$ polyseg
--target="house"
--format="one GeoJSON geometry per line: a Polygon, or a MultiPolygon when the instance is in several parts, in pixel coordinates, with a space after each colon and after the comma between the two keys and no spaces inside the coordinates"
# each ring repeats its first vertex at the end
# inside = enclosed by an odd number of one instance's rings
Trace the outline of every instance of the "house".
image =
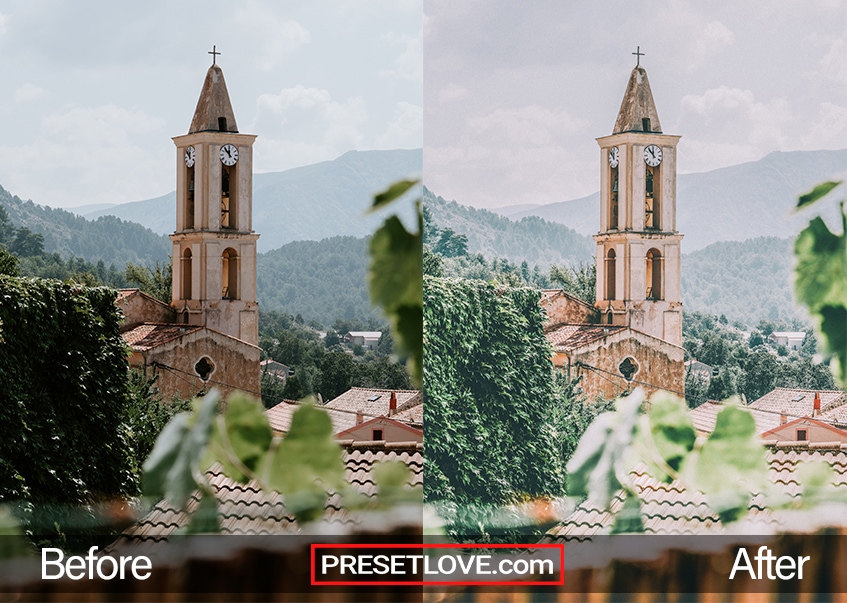
{"type": "MultiPolygon", "coordinates": [[[[381,435],[380,440],[391,441],[422,441],[423,427],[423,399],[420,391],[412,390],[389,390],[362,388],[352,388],[345,393],[326,403],[323,407],[328,413],[333,424],[333,431],[340,440],[353,437],[365,440],[377,439],[374,435],[381,435]],[[362,426],[377,418],[389,420],[375,423],[368,426],[362,426]],[[383,433],[374,434],[375,430],[383,433]]],[[[292,416],[301,403],[294,401],[284,401],[265,411],[272,429],[277,434],[287,433],[290,428],[292,416]]]]}
{"type": "Polygon", "coordinates": [[[544,291],[540,302],[547,314],[546,336],[554,348],[554,365],[568,371],[572,378],[582,376],[580,385],[589,398],[612,398],[638,384],[648,391],[665,390],[684,396],[684,354],[682,346],[682,305],[680,293],[680,243],[683,237],[676,229],[676,149],[680,136],[663,134],[645,69],[639,65],[632,70],[612,134],[597,139],[600,149],[600,230],[594,237],[596,248],[596,296],[593,306],[562,291],[544,291]]]}
{"type": "Polygon", "coordinates": [[[762,439],[768,442],[808,442],[812,444],[833,443],[847,443],[847,431],[835,427],[827,423],[808,417],[802,417],[790,421],[786,421],[774,428],[761,434],[762,439]]]}
{"type": "Polygon", "coordinates": [[[284,383],[285,383],[287,379],[292,373],[291,368],[272,359],[267,359],[260,362],[260,366],[262,375],[270,375],[284,383]]]}
{"type": "Polygon", "coordinates": [[[382,332],[378,331],[350,331],[343,336],[343,341],[351,346],[360,345],[367,350],[374,350],[378,345],[379,341],[382,336],[382,332]]]}
{"type": "Polygon", "coordinates": [[[130,363],[150,377],[157,376],[156,386],[164,397],[178,396],[186,399],[215,385],[225,395],[233,391],[243,391],[255,396],[260,396],[260,349],[258,345],[258,305],[256,299],[256,242],[259,236],[252,228],[252,153],[255,136],[239,133],[221,68],[213,62],[206,75],[188,133],[175,137],[177,172],[175,232],[169,236],[172,242],[172,300],[167,305],[137,290],[121,290],[116,302],[124,314],[123,337],[131,349],[130,363]]]}
{"type": "Polygon", "coordinates": [[[806,334],[805,332],[773,332],[768,339],[776,345],[783,345],[787,348],[793,350],[799,350],[804,342],[806,334]]]}
{"type": "Polygon", "coordinates": [[[694,359],[684,362],[686,376],[690,375],[698,377],[708,385],[715,374],[715,369],[710,365],[701,362],[694,359]]]}

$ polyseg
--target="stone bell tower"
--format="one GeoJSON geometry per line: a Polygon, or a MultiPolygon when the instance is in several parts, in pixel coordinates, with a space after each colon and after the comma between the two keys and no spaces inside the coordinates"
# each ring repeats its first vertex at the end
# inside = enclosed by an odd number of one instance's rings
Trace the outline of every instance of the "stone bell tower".
{"type": "Polygon", "coordinates": [[[597,286],[596,308],[600,311],[602,323],[628,326],[678,346],[682,346],[682,305],[680,297],[680,243],[683,235],[676,231],[676,149],[680,136],[663,134],[645,69],[641,67],[640,62],[632,71],[612,134],[597,139],[601,152],[601,228],[596,236],[597,286]]]}
{"type": "Polygon", "coordinates": [[[188,134],[173,138],[177,150],[176,231],[171,235],[173,272],[171,305],[177,313],[179,323],[204,326],[258,346],[258,305],[256,299],[256,245],[259,235],[252,230],[252,151],[255,135],[239,134],[221,67],[214,62],[207,72],[188,134]]]}

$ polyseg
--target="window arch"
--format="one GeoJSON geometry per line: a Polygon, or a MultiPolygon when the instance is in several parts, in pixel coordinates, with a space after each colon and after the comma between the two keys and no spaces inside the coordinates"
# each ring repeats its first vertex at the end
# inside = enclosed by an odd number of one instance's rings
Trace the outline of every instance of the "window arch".
{"type": "Polygon", "coordinates": [[[238,257],[236,251],[231,248],[226,248],[222,255],[222,299],[239,299],[238,280],[238,257]]]}
{"type": "Polygon", "coordinates": [[[609,249],[607,253],[605,263],[606,285],[606,294],[605,299],[610,300],[616,300],[616,253],[614,249],[609,249]]]}
{"type": "Polygon", "coordinates": [[[221,229],[235,229],[237,225],[237,209],[235,184],[236,172],[236,166],[228,166],[222,165],[221,182],[221,229]]]}
{"type": "Polygon", "coordinates": [[[184,221],[184,229],[195,229],[195,168],[193,167],[187,168],[186,183],[186,199],[184,221]]]}
{"type": "Polygon", "coordinates": [[[647,252],[646,259],[646,299],[651,300],[659,300],[663,299],[662,280],[662,258],[660,253],[656,248],[652,248],[647,252]]]}
{"type": "Polygon", "coordinates": [[[618,168],[611,168],[611,185],[609,211],[609,230],[615,230],[619,228],[619,204],[618,200],[619,186],[618,168]]]}
{"type": "Polygon", "coordinates": [[[192,299],[192,253],[190,249],[185,249],[182,255],[181,262],[181,275],[182,279],[181,286],[181,299],[186,300],[192,299]]]}
{"type": "Polygon", "coordinates": [[[645,183],[645,228],[651,230],[661,230],[660,186],[660,166],[654,167],[646,166],[645,183]]]}

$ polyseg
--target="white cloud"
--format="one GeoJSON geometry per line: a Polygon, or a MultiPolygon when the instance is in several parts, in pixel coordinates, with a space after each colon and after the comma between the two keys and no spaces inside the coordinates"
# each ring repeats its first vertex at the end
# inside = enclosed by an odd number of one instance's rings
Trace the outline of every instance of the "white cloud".
{"type": "Polygon", "coordinates": [[[820,62],[821,70],[818,74],[826,78],[834,80],[843,84],[847,82],[847,44],[843,37],[832,39],[829,49],[820,62]]]}
{"type": "Polygon", "coordinates": [[[6,33],[7,29],[7,25],[9,18],[7,15],[2,15],[4,14],[0,13],[0,35],[2,35],[6,33]]]}
{"type": "Polygon", "coordinates": [[[376,139],[376,148],[390,149],[395,148],[417,148],[422,146],[423,132],[423,107],[405,102],[398,102],[395,108],[395,118],[389,123],[385,132],[376,139]]]}
{"type": "Polygon", "coordinates": [[[406,35],[398,36],[392,32],[383,36],[383,40],[391,44],[403,47],[403,52],[394,60],[395,69],[381,71],[379,75],[383,77],[396,77],[418,82],[423,82],[423,54],[422,31],[414,36],[406,35]]]}
{"type": "Polygon", "coordinates": [[[46,90],[31,83],[25,83],[15,91],[15,102],[24,102],[38,99],[47,94],[46,90]]]}
{"type": "Polygon", "coordinates": [[[832,149],[843,149],[847,140],[847,107],[837,105],[827,102],[822,103],[818,120],[814,123],[808,134],[803,141],[803,148],[810,150],[815,150],[823,148],[832,149]]]}
{"type": "Polygon", "coordinates": [[[60,114],[52,114],[43,118],[40,132],[32,142],[21,146],[0,146],[0,179],[22,195],[41,203],[65,207],[90,203],[131,201],[146,196],[151,189],[164,192],[173,186],[173,167],[169,141],[161,132],[165,121],[150,116],[139,110],[129,110],[112,105],[74,108],[60,114]],[[152,145],[146,138],[149,134],[158,142],[152,145]]]}
{"type": "Polygon", "coordinates": [[[463,87],[454,84],[450,84],[440,90],[438,95],[439,103],[442,104],[462,100],[470,96],[470,91],[463,87]]]}
{"type": "Polygon", "coordinates": [[[255,48],[253,54],[255,63],[264,71],[270,71],[285,57],[309,42],[311,38],[310,32],[297,21],[283,18],[278,14],[278,10],[266,7],[254,0],[245,3],[238,8],[235,14],[235,22],[244,34],[243,39],[255,48]]]}
{"type": "Polygon", "coordinates": [[[361,130],[368,118],[363,97],[353,97],[341,102],[333,100],[329,90],[299,85],[281,90],[278,94],[261,94],[256,101],[257,108],[255,120],[249,131],[262,132],[263,145],[267,148],[268,154],[259,170],[264,171],[274,171],[308,163],[317,156],[319,160],[333,159],[347,150],[363,148],[365,137],[361,130]],[[289,155],[296,149],[303,153],[303,158],[292,165],[289,155]]]}
{"type": "Polygon", "coordinates": [[[716,55],[728,46],[732,44],[734,40],[734,35],[732,31],[719,21],[711,21],[702,28],[700,35],[695,35],[693,39],[694,51],[697,57],[702,61],[716,55]]]}
{"type": "Polygon", "coordinates": [[[584,119],[574,118],[566,111],[555,111],[536,105],[531,105],[516,109],[498,109],[487,114],[469,118],[468,125],[479,134],[485,134],[492,141],[508,141],[517,145],[540,146],[564,142],[565,136],[578,131],[588,123],[584,119]]]}

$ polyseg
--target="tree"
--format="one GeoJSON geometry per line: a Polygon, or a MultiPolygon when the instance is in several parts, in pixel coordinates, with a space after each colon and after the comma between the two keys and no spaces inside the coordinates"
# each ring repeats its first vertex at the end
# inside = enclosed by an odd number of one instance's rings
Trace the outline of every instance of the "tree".
{"type": "Polygon", "coordinates": [[[27,227],[20,227],[15,233],[14,239],[10,243],[9,251],[14,254],[23,257],[28,257],[42,254],[44,250],[44,236],[40,233],[31,232],[27,227]]]}
{"type": "Polygon", "coordinates": [[[355,370],[355,366],[352,359],[348,354],[341,352],[328,352],[323,357],[320,364],[320,382],[319,391],[325,401],[331,400],[345,392],[352,386],[355,370]]]}
{"type": "Polygon", "coordinates": [[[476,514],[481,505],[501,505],[534,497],[559,496],[564,493],[564,465],[559,453],[552,417],[557,401],[553,384],[550,349],[543,333],[543,313],[539,305],[539,292],[527,288],[509,289],[478,281],[462,281],[424,277],[425,389],[427,396],[427,451],[425,461],[425,498],[448,514],[455,533],[482,535],[491,517],[476,514]]]}
{"type": "Polygon", "coordinates": [[[165,303],[170,304],[172,297],[172,262],[161,263],[157,261],[153,267],[147,266],[142,266],[131,263],[126,264],[125,275],[126,281],[140,290],[165,303]]]}
{"type": "Polygon", "coordinates": [[[596,264],[592,262],[590,263],[579,263],[576,267],[551,265],[548,276],[549,280],[561,287],[564,291],[573,295],[589,304],[594,305],[596,298],[596,264]]]}

